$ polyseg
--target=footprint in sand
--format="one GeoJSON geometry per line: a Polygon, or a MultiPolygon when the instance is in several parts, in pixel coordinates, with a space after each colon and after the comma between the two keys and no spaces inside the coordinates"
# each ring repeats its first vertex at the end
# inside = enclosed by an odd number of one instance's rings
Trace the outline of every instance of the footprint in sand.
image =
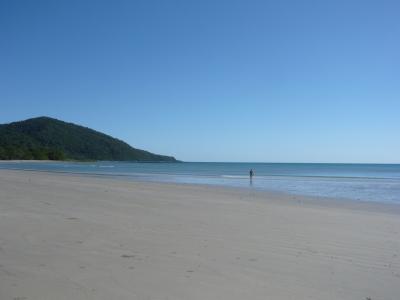
{"type": "Polygon", "coordinates": [[[255,258],[250,258],[249,261],[254,262],[258,260],[255,258]]]}

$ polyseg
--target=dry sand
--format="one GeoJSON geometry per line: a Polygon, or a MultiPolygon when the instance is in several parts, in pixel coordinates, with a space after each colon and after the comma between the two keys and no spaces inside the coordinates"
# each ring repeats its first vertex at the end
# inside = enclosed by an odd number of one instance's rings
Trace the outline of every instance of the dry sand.
{"type": "Polygon", "coordinates": [[[110,179],[24,171],[12,171],[0,170],[0,300],[127,299],[316,299],[356,299],[365,300],[400,299],[400,216],[398,207],[335,201],[319,201],[297,197],[235,189],[199,186],[132,182],[110,179]]]}

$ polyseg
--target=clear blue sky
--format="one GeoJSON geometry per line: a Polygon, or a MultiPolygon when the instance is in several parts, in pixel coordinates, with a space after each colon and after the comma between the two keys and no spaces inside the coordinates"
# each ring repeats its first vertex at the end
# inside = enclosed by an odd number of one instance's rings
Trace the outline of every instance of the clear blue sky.
{"type": "Polygon", "coordinates": [[[400,163],[400,2],[382,0],[292,1],[234,1],[160,1],[23,1],[1,0],[0,7],[0,123],[45,115],[84,125],[122,139],[136,147],[190,161],[329,162],[374,162],[400,163]]]}

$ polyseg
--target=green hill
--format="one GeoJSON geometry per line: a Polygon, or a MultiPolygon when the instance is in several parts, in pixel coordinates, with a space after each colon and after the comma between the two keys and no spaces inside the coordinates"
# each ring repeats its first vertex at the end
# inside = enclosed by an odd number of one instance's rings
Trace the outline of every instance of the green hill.
{"type": "Polygon", "coordinates": [[[158,155],[142,150],[136,149],[124,142],[107,135],[88,128],[47,117],[39,117],[23,121],[0,125],[0,159],[5,160],[13,159],[36,160],[93,160],[138,161],[176,162],[175,158],[168,156],[158,155]]]}

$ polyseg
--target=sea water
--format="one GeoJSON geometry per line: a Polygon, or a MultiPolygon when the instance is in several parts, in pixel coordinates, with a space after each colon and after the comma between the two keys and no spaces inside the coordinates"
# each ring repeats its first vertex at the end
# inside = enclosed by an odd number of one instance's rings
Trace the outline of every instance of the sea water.
{"type": "Polygon", "coordinates": [[[74,162],[0,162],[0,169],[18,169],[76,173],[92,175],[105,175],[117,178],[122,177],[133,180],[216,185],[285,192],[291,194],[341,198],[365,201],[400,203],[400,164],[325,164],[303,163],[216,163],[194,162],[172,163],[103,162],[82,163],[74,162]],[[254,169],[255,175],[250,181],[249,174],[250,169],[254,169]]]}

